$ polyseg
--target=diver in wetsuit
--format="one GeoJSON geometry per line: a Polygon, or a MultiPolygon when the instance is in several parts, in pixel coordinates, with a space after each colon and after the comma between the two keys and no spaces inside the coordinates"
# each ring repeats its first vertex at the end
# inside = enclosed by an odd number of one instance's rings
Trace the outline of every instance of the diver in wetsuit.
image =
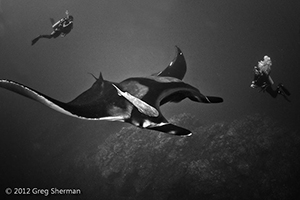
{"type": "Polygon", "coordinates": [[[55,23],[54,24],[54,20],[52,18],[50,19],[52,24],[53,32],[49,35],[40,35],[31,41],[33,46],[40,38],[48,38],[46,39],[56,38],[59,36],[63,37],[65,36],[72,30],[73,26],[73,16],[68,14],[68,11],[66,11],[66,14],[67,16],[61,19],[55,23]]]}
{"type": "Polygon", "coordinates": [[[272,87],[272,86],[274,83],[270,75],[271,71],[271,67],[272,63],[270,57],[266,56],[264,56],[264,60],[259,62],[258,61],[258,66],[254,66],[254,79],[251,84],[250,87],[255,88],[261,88],[261,91],[269,93],[273,98],[276,98],[278,94],[282,95],[287,101],[291,101],[286,97],[289,96],[290,96],[290,92],[284,87],[282,83],[279,83],[275,91],[272,87]]]}

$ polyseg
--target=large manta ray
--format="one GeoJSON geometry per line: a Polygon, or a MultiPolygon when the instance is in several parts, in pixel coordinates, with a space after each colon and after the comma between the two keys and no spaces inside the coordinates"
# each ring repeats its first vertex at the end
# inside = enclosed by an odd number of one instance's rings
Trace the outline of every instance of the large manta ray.
{"type": "Polygon", "coordinates": [[[224,101],[219,97],[206,96],[200,93],[198,89],[182,81],[186,71],[186,64],[184,56],[180,49],[176,45],[177,54],[173,61],[162,71],[147,77],[137,77],[129,78],[119,83],[111,82],[103,79],[102,74],[98,77],[93,85],[73,100],[67,103],[62,102],[52,98],[42,93],[14,81],[4,79],[0,79],[0,87],[12,91],[39,102],[50,108],[67,115],[78,118],[88,120],[103,120],[125,122],[130,123],[140,128],[144,128],[158,131],[174,135],[187,136],[192,135],[191,131],[173,124],[169,123],[160,111],[160,106],[169,102],[179,102],[186,98],[196,102],[207,103],[219,103],[224,101]]]}

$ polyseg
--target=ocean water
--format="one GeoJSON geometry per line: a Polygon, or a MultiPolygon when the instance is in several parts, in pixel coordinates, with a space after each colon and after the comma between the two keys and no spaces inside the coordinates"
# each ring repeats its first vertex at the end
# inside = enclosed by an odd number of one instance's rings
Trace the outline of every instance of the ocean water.
{"type": "Polygon", "coordinates": [[[299,125],[300,117],[298,83],[299,74],[300,26],[300,2],[244,1],[193,1],[185,2],[176,0],[152,1],[126,1],[116,0],[105,2],[92,0],[88,3],[78,0],[50,1],[44,2],[36,0],[0,0],[0,78],[15,80],[59,100],[68,102],[90,87],[95,80],[88,73],[98,75],[101,71],[105,80],[119,82],[129,77],[148,76],[165,68],[175,55],[175,44],[181,48],[187,63],[187,71],[184,81],[198,88],[203,94],[223,97],[224,103],[208,105],[185,100],[177,104],[172,103],[162,106],[162,112],[171,122],[189,129],[194,133],[191,137],[183,138],[152,131],[138,129],[128,124],[113,122],[81,120],[60,114],[28,99],[6,90],[0,90],[1,174],[1,191],[6,199],[17,199],[30,198],[43,199],[47,197],[66,199],[276,199],[288,199],[299,196],[299,125]],[[276,85],[282,82],[291,93],[290,103],[280,96],[274,99],[266,93],[250,88],[253,75],[253,67],[266,55],[272,58],[272,77],[276,85]],[[31,40],[40,34],[47,34],[51,32],[50,16],[56,20],[64,16],[65,10],[74,16],[74,29],[65,38],[42,39],[31,47],[31,40]],[[7,188],[11,188],[14,194],[6,195],[7,188]]]}

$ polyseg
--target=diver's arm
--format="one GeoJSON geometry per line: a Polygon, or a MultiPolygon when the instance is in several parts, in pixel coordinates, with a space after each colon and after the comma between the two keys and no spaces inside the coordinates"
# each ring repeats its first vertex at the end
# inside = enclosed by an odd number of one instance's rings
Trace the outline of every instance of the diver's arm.
{"type": "MultiPolygon", "coordinates": [[[[58,25],[59,27],[59,23],[60,24],[65,21],[65,20],[69,18],[69,14],[67,9],[65,13],[66,15],[67,16],[61,19],[55,23],[52,23],[53,24],[52,27],[53,29],[57,27],[58,25]]],[[[50,18],[51,22],[52,22],[53,18],[50,18]]]]}
{"type": "Polygon", "coordinates": [[[69,26],[72,25],[73,22],[71,21],[65,21],[63,24],[63,26],[64,28],[69,26]]]}
{"type": "Polygon", "coordinates": [[[268,84],[273,85],[274,83],[274,82],[271,77],[269,72],[268,74],[266,71],[262,71],[262,74],[267,78],[265,78],[268,83],[268,84]]]}
{"type": "Polygon", "coordinates": [[[262,73],[258,67],[256,66],[255,65],[253,70],[256,75],[262,75],[262,73]]]}
{"type": "Polygon", "coordinates": [[[51,21],[52,27],[55,23],[55,20],[52,18],[50,18],[50,23],[51,21]]]}

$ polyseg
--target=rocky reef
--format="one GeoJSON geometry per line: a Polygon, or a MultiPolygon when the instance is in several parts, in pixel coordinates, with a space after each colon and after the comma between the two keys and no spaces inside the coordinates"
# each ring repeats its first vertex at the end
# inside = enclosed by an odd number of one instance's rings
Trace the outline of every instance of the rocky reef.
{"type": "Polygon", "coordinates": [[[194,132],[193,136],[184,138],[130,127],[124,128],[117,133],[111,135],[101,144],[91,151],[85,151],[78,155],[74,161],[76,166],[74,170],[81,173],[74,181],[81,186],[83,191],[90,196],[98,197],[104,199],[154,199],[159,200],[170,199],[289,199],[299,194],[300,183],[299,178],[300,160],[299,162],[300,142],[299,129],[288,127],[274,121],[270,118],[260,114],[248,116],[231,122],[220,122],[203,126],[194,116],[183,114],[170,119],[174,123],[188,127],[194,132]]]}

